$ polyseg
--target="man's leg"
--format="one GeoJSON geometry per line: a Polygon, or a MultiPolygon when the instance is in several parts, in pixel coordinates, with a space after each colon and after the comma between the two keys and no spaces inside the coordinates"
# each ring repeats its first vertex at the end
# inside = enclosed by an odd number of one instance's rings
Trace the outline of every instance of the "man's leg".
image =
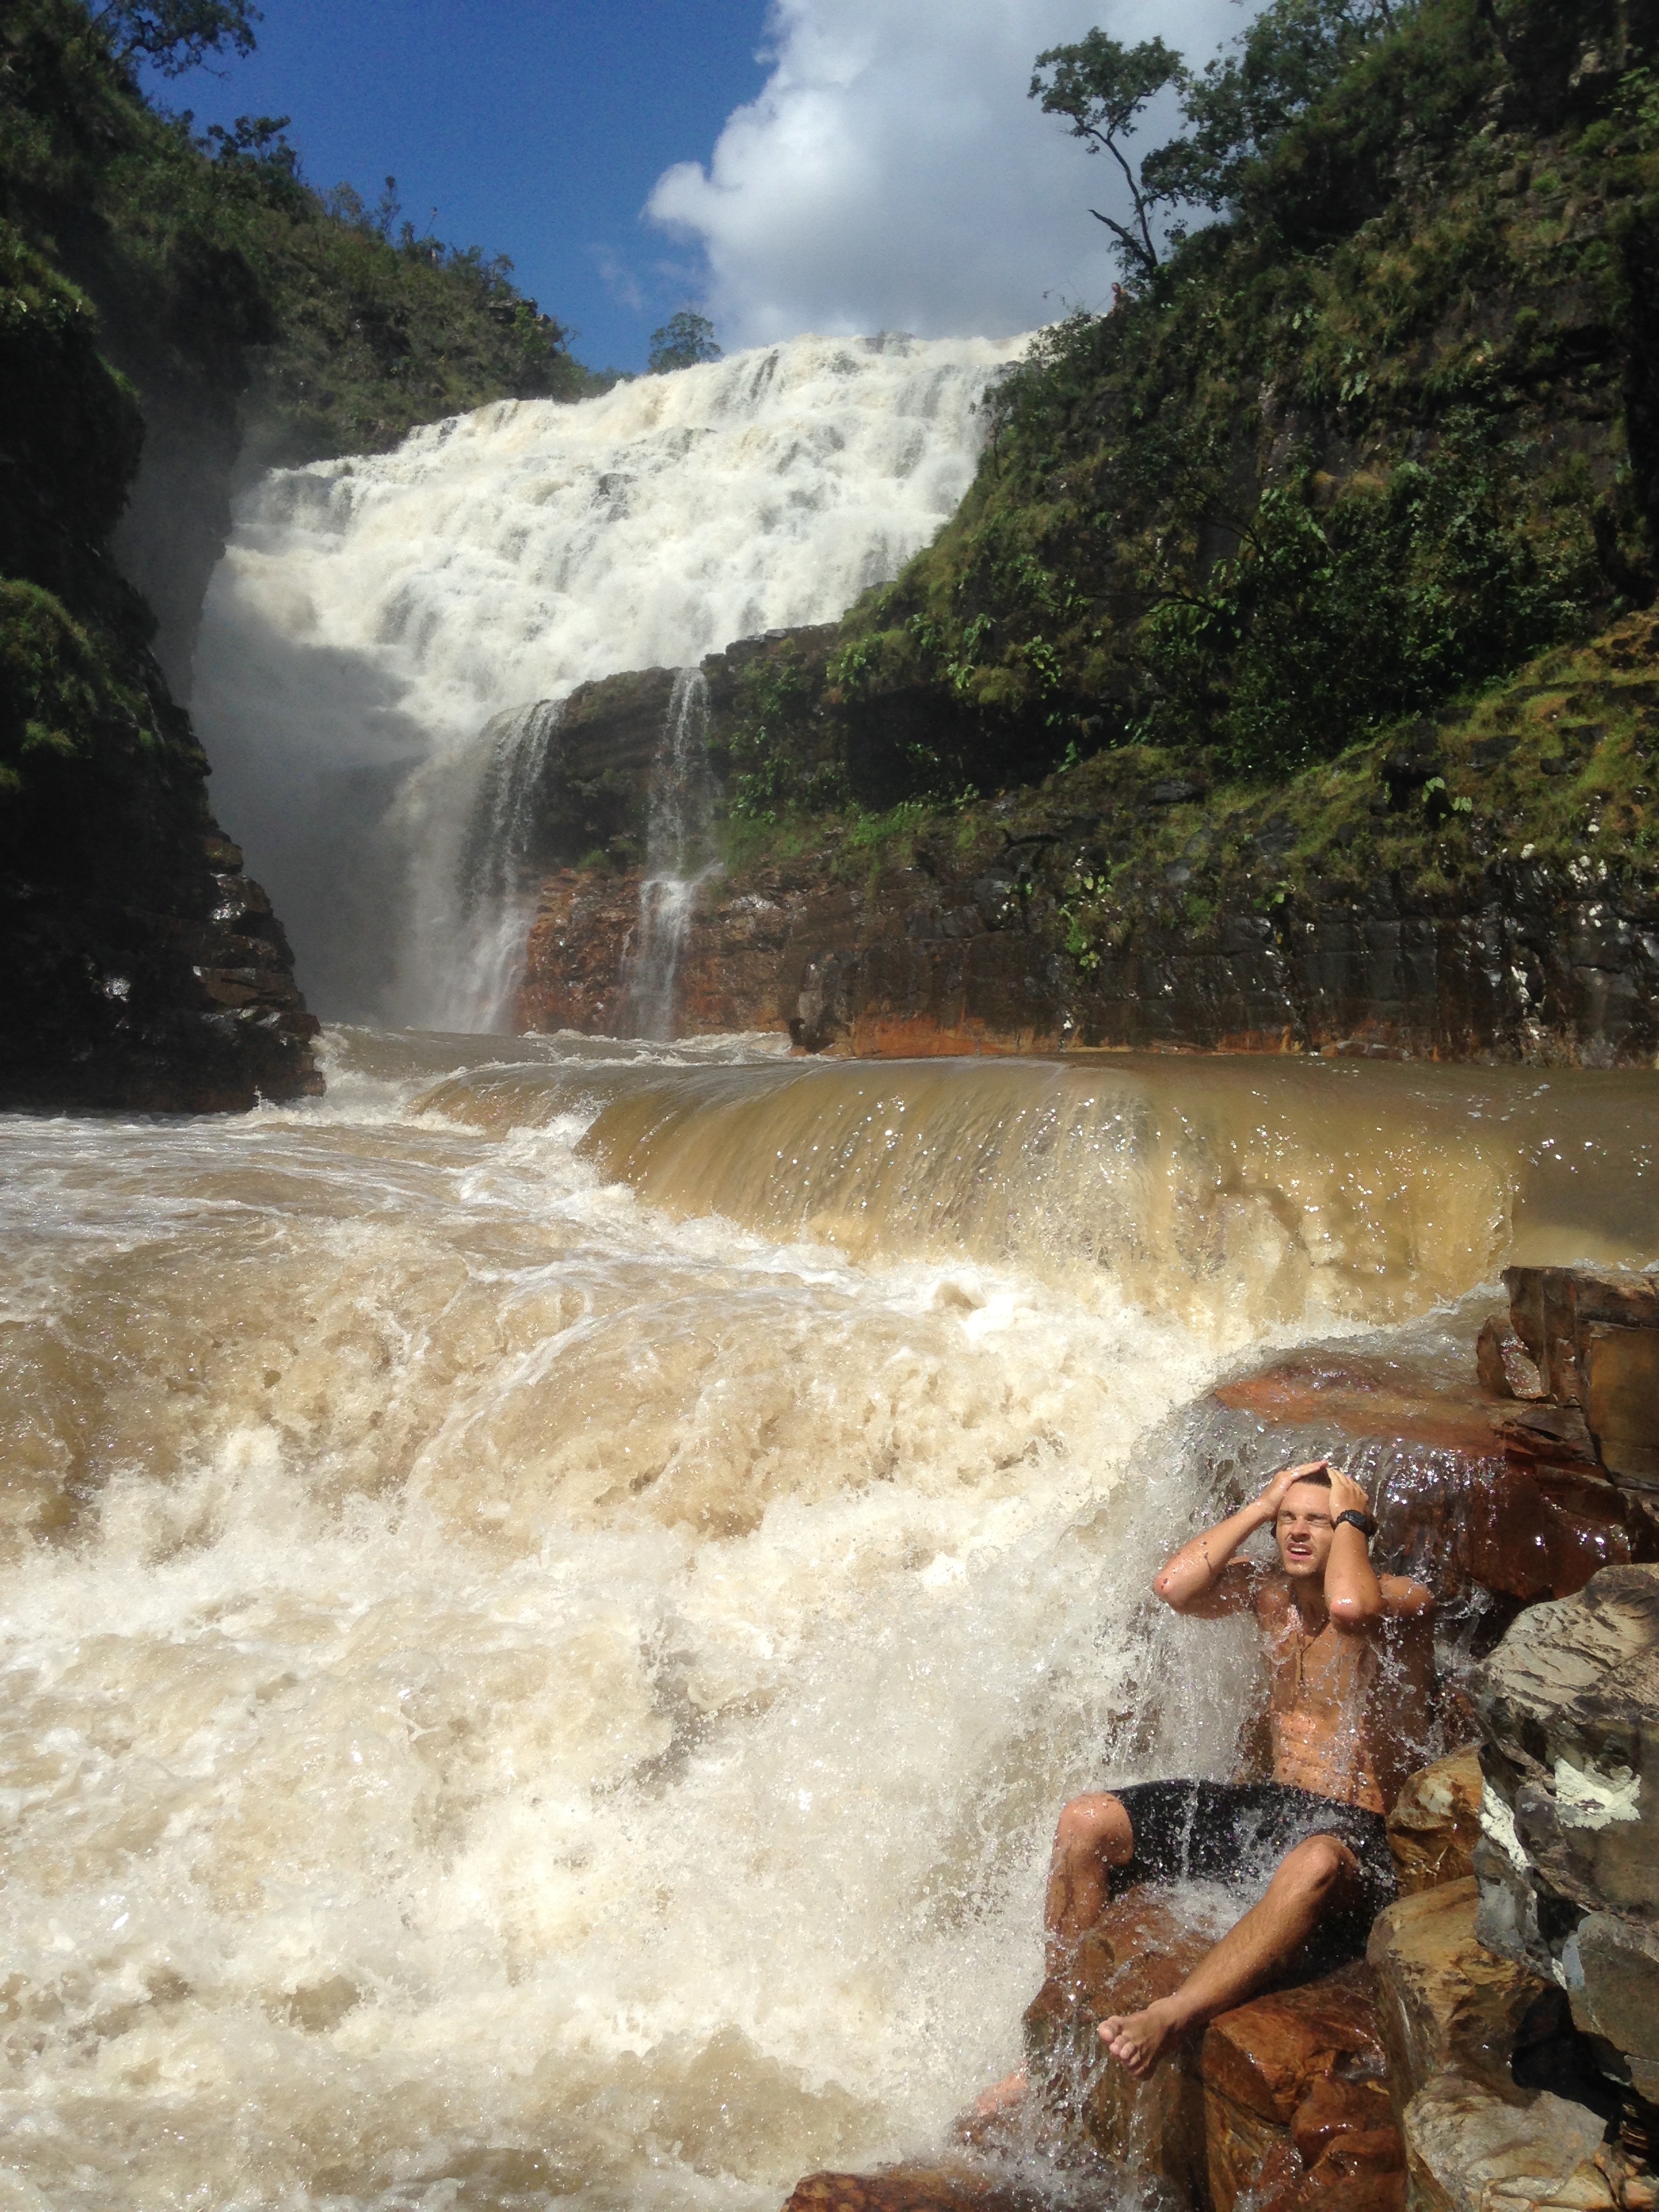
{"type": "Polygon", "coordinates": [[[1333,1835],[1317,1835],[1297,1845],[1280,1863],[1264,1897],[1205,1957],[1176,1992],[1137,2013],[1102,2021],[1098,2033],[1111,2055],[1137,2080],[1151,2075],[1171,2040],[1245,2000],[1288,1964],[1325,1916],[1359,1879],[1358,1863],[1349,1848],[1333,1835]]]}
{"type": "Polygon", "coordinates": [[[1045,1901],[1046,1968],[1050,1976],[1062,1975],[1072,1969],[1081,1938],[1098,1923],[1109,1899],[1109,1869],[1126,1865],[1133,1855],[1134,1837],[1129,1814],[1119,1799],[1108,1793],[1089,1793],[1071,1801],[1063,1808],[1058,1823],[1045,1901]]]}
{"type": "MultiPolygon", "coordinates": [[[[1119,1800],[1108,1793],[1091,1793],[1070,1801],[1062,1809],[1057,1826],[1045,1901],[1046,1969],[1050,1977],[1061,1977],[1072,1969],[1081,1938],[1098,1922],[1108,1899],[1109,1868],[1127,1864],[1133,1854],[1134,1840],[1129,1815],[1119,1800]]],[[[981,2095],[973,2110],[987,2115],[1018,2101],[1027,2092],[1027,2075],[1023,2067],[981,2095]]]]}

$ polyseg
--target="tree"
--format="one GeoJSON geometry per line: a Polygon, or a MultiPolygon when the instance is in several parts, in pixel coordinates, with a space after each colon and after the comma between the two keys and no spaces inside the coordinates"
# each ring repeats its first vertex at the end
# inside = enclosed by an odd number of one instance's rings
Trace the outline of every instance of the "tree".
{"type": "Polygon", "coordinates": [[[164,76],[178,76],[203,62],[208,54],[230,51],[243,57],[253,51],[256,42],[252,27],[263,13],[252,0],[89,0],[88,15],[106,33],[118,58],[125,61],[147,60],[164,76]]]}
{"type": "Polygon", "coordinates": [[[666,324],[651,334],[651,349],[648,358],[648,374],[658,374],[721,359],[723,350],[715,341],[714,325],[709,319],[689,307],[678,310],[666,324]]]}
{"type": "Polygon", "coordinates": [[[1182,102],[1193,132],[1149,155],[1142,169],[1161,194],[1218,211],[1234,203],[1246,171],[1266,157],[1292,123],[1342,75],[1366,44],[1395,27],[1392,0],[1272,0],[1235,43],[1236,52],[1212,59],[1201,76],[1186,79],[1182,102]]]}
{"type": "Polygon", "coordinates": [[[1182,57],[1156,38],[1131,47],[1094,28],[1079,43],[1048,50],[1036,57],[1029,96],[1040,100],[1043,112],[1069,118],[1073,135],[1084,140],[1091,154],[1104,152],[1116,162],[1127,185],[1133,212],[1133,228],[1092,208],[1090,211],[1114,234],[1127,271],[1148,277],[1160,264],[1152,223],[1154,210],[1180,196],[1146,163],[1139,171],[1125,153],[1123,142],[1133,135],[1141,111],[1158,93],[1170,86],[1184,88],[1188,80],[1182,57]]]}

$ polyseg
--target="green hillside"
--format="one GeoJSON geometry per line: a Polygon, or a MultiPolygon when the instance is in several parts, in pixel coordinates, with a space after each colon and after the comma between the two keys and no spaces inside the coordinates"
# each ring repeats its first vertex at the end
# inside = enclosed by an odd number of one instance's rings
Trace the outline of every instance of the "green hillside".
{"type": "MultiPolygon", "coordinates": [[[[1273,0],[1231,73],[1256,104],[1243,125],[1209,79],[1210,139],[1195,128],[1172,162],[1219,203],[1220,216],[1130,277],[1111,313],[1077,314],[1045,335],[992,397],[989,445],[973,492],[933,547],[848,617],[819,686],[798,675],[791,700],[760,699],[734,741],[738,817],[784,819],[836,790],[866,807],[964,805],[1106,750],[1133,744],[1218,786],[1258,792],[1481,693],[1547,647],[1581,641],[1653,597],[1659,480],[1659,85],[1653,0],[1428,0],[1385,9],[1355,0],[1273,0]]],[[[1079,214],[1093,179],[1079,159],[1079,214]]]]}

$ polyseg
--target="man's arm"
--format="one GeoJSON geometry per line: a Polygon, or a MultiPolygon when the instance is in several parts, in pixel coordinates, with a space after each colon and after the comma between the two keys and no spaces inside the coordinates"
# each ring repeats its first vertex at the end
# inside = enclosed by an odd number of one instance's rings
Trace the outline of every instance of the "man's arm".
{"type": "MultiPolygon", "coordinates": [[[[1361,1529],[1349,1522],[1335,1527],[1324,1577],[1324,1595],[1329,1615],[1340,1631],[1365,1631],[1382,1617],[1385,1608],[1382,1593],[1369,1556],[1368,1540],[1361,1529]]],[[[1369,1503],[1363,1487],[1333,1466],[1329,1468],[1332,1519],[1350,1510],[1369,1516],[1369,1503]]]]}
{"type": "Polygon", "coordinates": [[[1327,1465],[1319,1461],[1280,1470],[1256,1499],[1181,1548],[1153,1580],[1153,1592],[1176,1613],[1207,1619],[1249,1609],[1254,1577],[1243,1564],[1231,1565],[1233,1553],[1255,1529],[1273,1523],[1285,1492],[1296,1481],[1327,1465]]]}

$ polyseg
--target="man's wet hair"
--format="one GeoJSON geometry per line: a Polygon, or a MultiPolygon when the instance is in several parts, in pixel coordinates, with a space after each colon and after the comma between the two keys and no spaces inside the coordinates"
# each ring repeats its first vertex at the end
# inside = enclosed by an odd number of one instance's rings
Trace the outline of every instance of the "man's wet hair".
{"type": "MultiPolygon", "coordinates": [[[[1297,1482],[1289,1486],[1294,1487],[1303,1484],[1330,1489],[1331,1482],[1328,1471],[1322,1468],[1297,1478],[1297,1482]]],[[[1278,1510],[1283,1511],[1283,1502],[1278,1510]]],[[[1275,1522],[1278,1516],[1276,1511],[1275,1522]]]]}

